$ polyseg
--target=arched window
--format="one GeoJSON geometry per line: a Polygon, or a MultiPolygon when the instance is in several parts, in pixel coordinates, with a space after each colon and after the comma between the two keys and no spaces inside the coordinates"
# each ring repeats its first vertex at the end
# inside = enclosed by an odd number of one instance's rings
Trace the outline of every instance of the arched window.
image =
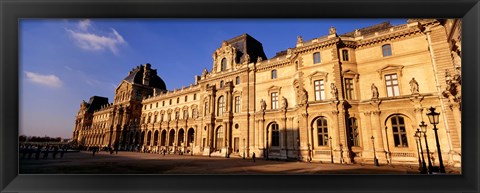
{"type": "Polygon", "coordinates": [[[224,80],[220,81],[220,88],[223,88],[224,86],[224,81],[222,81],[224,80]]]}
{"type": "Polygon", "coordinates": [[[407,137],[405,123],[404,118],[401,116],[397,115],[395,116],[394,116],[390,119],[391,121],[393,135],[394,139],[394,143],[396,147],[408,147],[407,137]]]}
{"type": "Polygon", "coordinates": [[[221,149],[223,146],[223,138],[224,134],[223,127],[221,126],[217,128],[216,135],[216,150],[221,150],[221,149]]]}
{"type": "Polygon", "coordinates": [[[193,109],[192,110],[192,118],[197,118],[198,114],[197,109],[195,108],[193,109]]]}
{"type": "Polygon", "coordinates": [[[225,103],[224,98],[223,96],[220,96],[218,100],[218,103],[217,116],[222,116],[224,111],[224,107],[225,103]]]}
{"type": "Polygon", "coordinates": [[[383,45],[382,48],[383,57],[390,56],[392,55],[391,45],[389,44],[385,44],[387,45],[383,45]]]}
{"type": "Polygon", "coordinates": [[[314,123],[314,127],[318,130],[317,131],[318,146],[327,146],[328,144],[329,137],[328,134],[328,128],[327,121],[324,117],[320,117],[316,119],[314,123]]]}
{"type": "Polygon", "coordinates": [[[272,70],[271,73],[271,79],[276,79],[277,77],[277,70],[272,70]]]}
{"type": "Polygon", "coordinates": [[[223,58],[221,61],[221,71],[225,71],[227,67],[227,62],[226,58],[223,58]]]}
{"type": "Polygon", "coordinates": [[[317,52],[313,54],[313,62],[314,64],[321,63],[320,52],[317,52]]]}
{"type": "Polygon", "coordinates": [[[356,118],[349,118],[348,121],[348,125],[349,131],[348,129],[349,135],[349,139],[352,146],[359,146],[359,139],[358,126],[356,118]]]}
{"type": "Polygon", "coordinates": [[[271,126],[271,132],[272,130],[271,139],[271,145],[274,146],[279,146],[280,143],[279,142],[280,137],[279,134],[279,127],[277,123],[272,123],[271,126]]]}

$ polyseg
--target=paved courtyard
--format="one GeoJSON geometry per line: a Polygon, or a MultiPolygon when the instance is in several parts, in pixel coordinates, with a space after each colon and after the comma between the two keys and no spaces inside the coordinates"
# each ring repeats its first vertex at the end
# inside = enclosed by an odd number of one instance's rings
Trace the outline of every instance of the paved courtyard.
{"type": "MultiPolygon", "coordinates": [[[[250,158],[244,159],[237,157],[226,158],[183,155],[165,155],[131,152],[121,152],[111,155],[106,152],[100,152],[93,156],[91,152],[76,152],[74,153],[68,153],[61,159],[52,159],[50,155],[47,159],[20,159],[19,173],[22,174],[418,174],[418,167],[414,166],[380,166],[353,164],[348,165],[342,164],[309,163],[299,162],[273,161],[269,160],[257,159],[255,163],[250,158]]],[[[460,174],[460,168],[447,168],[447,173],[454,174],[460,174]]]]}

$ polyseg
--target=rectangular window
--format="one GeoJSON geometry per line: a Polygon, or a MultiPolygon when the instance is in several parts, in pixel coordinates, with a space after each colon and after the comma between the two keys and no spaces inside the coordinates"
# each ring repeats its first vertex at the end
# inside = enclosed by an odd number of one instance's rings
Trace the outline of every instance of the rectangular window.
{"type": "Polygon", "coordinates": [[[178,96],[177,99],[177,105],[180,101],[180,100],[178,96]]]}
{"type": "Polygon", "coordinates": [[[277,71],[276,70],[272,70],[271,73],[271,79],[276,79],[277,77],[277,71]]]}
{"type": "Polygon", "coordinates": [[[148,119],[146,123],[150,123],[151,121],[151,116],[148,116],[148,119]]]}
{"type": "Polygon", "coordinates": [[[196,94],[193,95],[193,100],[196,100],[196,94]]]}
{"type": "Polygon", "coordinates": [[[273,92],[272,94],[271,92],[271,109],[277,109],[278,107],[278,94],[277,92],[273,92]]]}
{"type": "Polygon", "coordinates": [[[154,119],[153,122],[156,123],[157,121],[157,115],[154,115],[154,119]]]}
{"type": "Polygon", "coordinates": [[[240,77],[237,76],[236,79],[236,85],[239,85],[240,83],[240,77]]]}
{"type": "Polygon", "coordinates": [[[162,101],[162,106],[165,106],[165,101],[162,101]]]}
{"type": "Polygon", "coordinates": [[[169,100],[169,105],[172,105],[172,99],[169,100]]]}
{"type": "Polygon", "coordinates": [[[353,99],[353,79],[349,78],[346,78],[344,84],[345,82],[345,95],[346,99],[353,99]]]}
{"type": "Polygon", "coordinates": [[[152,109],[152,104],[150,104],[150,109],[152,109]]]}
{"type": "Polygon", "coordinates": [[[349,59],[348,50],[342,50],[342,57],[343,61],[349,61],[349,59]]]}
{"type": "Polygon", "coordinates": [[[399,87],[397,74],[387,74],[389,75],[385,75],[385,81],[387,92],[387,96],[391,97],[394,96],[399,96],[399,87]]]}
{"type": "Polygon", "coordinates": [[[239,113],[240,111],[240,98],[241,97],[237,96],[235,98],[235,113],[239,113]]]}
{"type": "Polygon", "coordinates": [[[187,97],[186,95],[184,101],[187,102],[188,98],[188,94],[187,97]]]}
{"type": "Polygon", "coordinates": [[[317,101],[322,100],[326,99],[325,98],[325,92],[324,81],[322,80],[318,80],[314,81],[315,100],[317,101]]]}
{"type": "Polygon", "coordinates": [[[320,63],[321,61],[320,53],[318,52],[314,53],[313,56],[314,64],[320,63]]]}
{"type": "Polygon", "coordinates": [[[158,108],[158,102],[156,102],[156,108],[158,108]]]}

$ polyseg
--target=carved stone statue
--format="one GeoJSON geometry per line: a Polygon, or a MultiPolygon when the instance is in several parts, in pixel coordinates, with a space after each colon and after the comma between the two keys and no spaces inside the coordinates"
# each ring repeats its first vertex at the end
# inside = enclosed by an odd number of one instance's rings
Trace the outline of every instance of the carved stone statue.
{"type": "Polygon", "coordinates": [[[330,85],[332,97],[337,100],[338,98],[338,90],[335,84],[333,83],[331,83],[331,87],[330,85]]]}
{"type": "Polygon", "coordinates": [[[300,95],[301,93],[300,98],[301,104],[306,104],[308,101],[308,92],[303,88],[299,91],[301,92],[300,95]]]}
{"type": "Polygon", "coordinates": [[[297,36],[297,44],[303,43],[303,39],[302,36],[297,36]]]}
{"type": "Polygon", "coordinates": [[[452,77],[448,69],[446,69],[445,72],[445,76],[446,84],[449,85],[450,85],[452,81],[452,77]]]}
{"type": "Polygon", "coordinates": [[[356,29],[355,30],[354,35],[355,37],[360,36],[361,36],[361,34],[360,30],[356,29]]]}
{"type": "Polygon", "coordinates": [[[337,34],[336,33],[336,28],[332,26],[333,27],[330,27],[329,31],[329,35],[337,34]]]}
{"type": "Polygon", "coordinates": [[[245,54],[245,60],[244,58],[245,63],[248,63],[246,64],[250,63],[250,58],[249,54],[245,54]]]}
{"type": "Polygon", "coordinates": [[[260,57],[257,57],[257,63],[262,61],[263,60],[262,57],[258,56],[260,57]]]}
{"type": "Polygon", "coordinates": [[[378,89],[374,84],[373,82],[371,86],[372,95],[372,99],[378,99],[379,96],[378,89]]]}
{"type": "Polygon", "coordinates": [[[419,86],[417,82],[413,77],[409,83],[411,88],[409,89],[411,89],[411,93],[414,94],[418,94],[419,92],[419,86]]]}
{"type": "Polygon", "coordinates": [[[202,73],[202,77],[203,79],[206,78],[206,77],[208,73],[208,71],[205,67],[202,73]]]}
{"type": "Polygon", "coordinates": [[[266,110],[266,104],[265,100],[261,99],[260,101],[261,105],[261,110],[264,111],[266,110]]]}
{"type": "Polygon", "coordinates": [[[288,106],[287,100],[283,95],[282,97],[282,101],[281,106],[282,104],[281,108],[285,110],[286,110],[288,106]]]}

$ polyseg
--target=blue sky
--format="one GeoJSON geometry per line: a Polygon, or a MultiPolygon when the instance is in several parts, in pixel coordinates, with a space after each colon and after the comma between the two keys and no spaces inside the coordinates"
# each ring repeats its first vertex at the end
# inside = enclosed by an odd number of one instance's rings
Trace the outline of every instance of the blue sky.
{"type": "Polygon", "coordinates": [[[200,75],[205,67],[210,71],[212,67],[212,53],[220,46],[222,41],[247,33],[262,43],[267,57],[271,58],[278,52],[294,46],[299,34],[305,41],[328,34],[329,27],[334,26],[340,34],[387,21],[395,25],[406,23],[406,19],[263,19],[92,19],[22,19],[20,23],[20,64],[19,68],[20,104],[20,134],[70,138],[73,130],[75,117],[82,100],[88,101],[91,96],[95,95],[107,97],[112,102],[114,90],[131,69],[141,64],[150,63],[154,69],[158,69],[158,74],[166,83],[167,89],[171,90],[194,83],[194,75],[200,75]]]}

